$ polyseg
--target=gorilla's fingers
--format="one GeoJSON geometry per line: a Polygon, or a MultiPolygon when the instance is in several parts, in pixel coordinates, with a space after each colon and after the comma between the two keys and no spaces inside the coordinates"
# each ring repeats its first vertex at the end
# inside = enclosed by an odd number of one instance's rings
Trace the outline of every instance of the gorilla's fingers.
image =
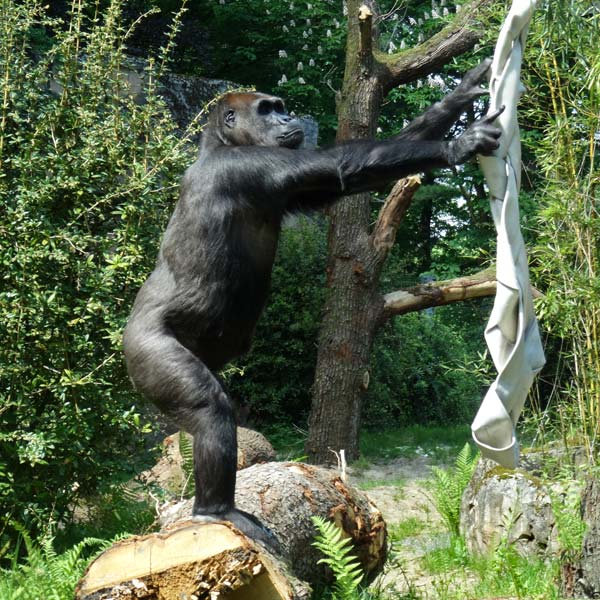
{"type": "Polygon", "coordinates": [[[505,105],[502,105],[499,109],[492,113],[485,116],[482,120],[482,122],[491,124],[492,123],[505,111],[505,105]]]}

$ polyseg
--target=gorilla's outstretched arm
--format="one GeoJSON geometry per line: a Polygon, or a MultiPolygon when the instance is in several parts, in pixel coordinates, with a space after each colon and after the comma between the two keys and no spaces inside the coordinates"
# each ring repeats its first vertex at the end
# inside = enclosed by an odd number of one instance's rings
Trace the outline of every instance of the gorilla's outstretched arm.
{"type": "Polygon", "coordinates": [[[341,196],[381,189],[391,182],[408,175],[463,163],[478,153],[486,153],[498,147],[499,130],[492,124],[501,111],[475,122],[458,138],[448,141],[409,139],[400,136],[384,141],[360,140],[345,143],[321,150],[294,150],[265,147],[240,147],[233,150],[223,148],[212,156],[209,163],[198,164],[199,169],[212,170],[219,189],[244,189],[247,200],[258,208],[269,206],[281,211],[312,209],[331,203],[341,196]],[[221,155],[227,153],[235,159],[224,161],[221,155]]]}

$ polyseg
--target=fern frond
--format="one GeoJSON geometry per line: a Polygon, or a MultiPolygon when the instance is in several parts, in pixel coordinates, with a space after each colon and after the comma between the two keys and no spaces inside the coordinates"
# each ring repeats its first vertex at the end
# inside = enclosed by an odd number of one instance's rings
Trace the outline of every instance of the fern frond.
{"type": "Polygon", "coordinates": [[[361,565],[352,554],[352,543],[350,538],[343,537],[342,532],[334,523],[327,521],[321,517],[315,516],[311,518],[318,532],[312,545],[321,551],[326,556],[319,560],[317,564],[327,564],[331,569],[335,578],[334,591],[334,600],[358,600],[359,596],[357,589],[364,577],[361,565]]]}
{"type": "Polygon", "coordinates": [[[62,554],[58,554],[54,547],[54,538],[50,533],[34,543],[26,531],[21,531],[28,552],[25,564],[16,565],[8,572],[2,573],[3,585],[0,585],[0,597],[15,600],[62,600],[73,597],[74,588],[90,560],[83,551],[91,547],[102,547],[108,543],[104,540],[93,538],[86,538],[62,554]]]}
{"type": "Polygon", "coordinates": [[[472,477],[479,455],[472,455],[471,447],[467,442],[457,456],[453,468],[445,470],[438,467],[432,467],[434,486],[432,492],[432,499],[436,508],[452,535],[459,536],[460,507],[463,493],[472,477]]]}

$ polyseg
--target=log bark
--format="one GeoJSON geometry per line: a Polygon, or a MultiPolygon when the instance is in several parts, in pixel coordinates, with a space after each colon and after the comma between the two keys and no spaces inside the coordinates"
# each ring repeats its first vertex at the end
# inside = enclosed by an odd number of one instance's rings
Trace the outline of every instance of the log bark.
{"type": "Polygon", "coordinates": [[[353,542],[356,555],[369,579],[380,572],[386,557],[386,527],[380,513],[363,492],[347,486],[335,471],[298,463],[268,463],[253,466],[238,472],[236,502],[239,508],[257,516],[273,533],[279,545],[276,552],[250,540],[228,523],[199,523],[190,520],[191,500],[171,504],[161,512],[161,532],[119,542],[106,551],[91,564],[77,589],[77,600],[113,600],[136,598],[163,600],[190,598],[213,600],[222,598],[274,600],[278,599],[301,600],[310,598],[312,586],[326,582],[330,577],[326,565],[316,565],[322,556],[311,544],[316,533],[310,517],[317,515],[333,520],[353,542]]]}
{"type": "Polygon", "coordinates": [[[238,426],[237,431],[238,447],[237,466],[238,470],[244,469],[253,465],[275,460],[276,454],[272,446],[265,436],[254,430],[238,426]]]}
{"type": "MultiPolygon", "coordinates": [[[[161,456],[155,466],[141,474],[141,479],[147,483],[153,483],[165,490],[179,496],[186,489],[193,488],[193,482],[185,471],[183,464],[183,458],[180,451],[180,435],[186,436],[188,448],[193,446],[192,436],[184,432],[178,432],[165,438],[162,444],[163,448],[161,456]]],[[[237,469],[241,470],[254,464],[273,461],[276,455],[271,443],[259,432],[243,427],[237,427],[238,446],[237,469]]]]}

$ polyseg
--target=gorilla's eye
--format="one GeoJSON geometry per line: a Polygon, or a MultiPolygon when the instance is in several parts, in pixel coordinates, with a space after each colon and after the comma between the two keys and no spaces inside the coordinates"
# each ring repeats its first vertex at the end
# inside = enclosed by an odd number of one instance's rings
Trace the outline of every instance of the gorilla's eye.
{"type": "Polygon", "coordinates": [[[273,110],[273,104],[269,101],[264,100],[260,102],[257,109],[259,115],[266,115],[270,114],[273,110]]]}
{"type": "Polygon", "coordinates": [[[234,122],[235,120],[235,112],[232,110],[228,110],[225,114],[225,122],[230,124],[234,122]]]}
{"type": "Polygon", "coordinates": [[[282,101],[276,101],[274,104],[274,110],[278,113],[285,113],[285,109],[284,105],[282,101]]]}

